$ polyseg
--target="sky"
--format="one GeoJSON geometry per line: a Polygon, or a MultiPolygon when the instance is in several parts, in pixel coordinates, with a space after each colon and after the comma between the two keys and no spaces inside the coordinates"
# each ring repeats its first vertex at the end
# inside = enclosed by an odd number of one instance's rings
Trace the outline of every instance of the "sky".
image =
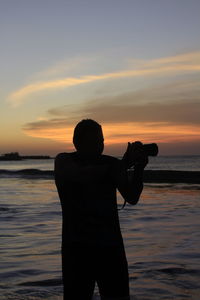
{"type": "Polygon", "coordinates": [[[0,154],[16,151],[24,155],[34,154],[55,155],[60,152],[75,151],[72,142],[73,129],[80,120],[90,118],[95,120],[102,125],[105,141],[105,154],[122,155],[126,148],[128,142],[140,141],[144,143],[157,142],[160,155],[200,155],[200,8],[200,0],[73,0],[0,0],[0,106],[0,154]]]}

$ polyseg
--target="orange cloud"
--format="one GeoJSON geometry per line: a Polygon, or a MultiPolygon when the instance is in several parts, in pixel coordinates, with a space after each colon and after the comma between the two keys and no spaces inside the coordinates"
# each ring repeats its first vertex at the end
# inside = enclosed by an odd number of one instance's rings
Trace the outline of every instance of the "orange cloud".
{"type": "MultiPolygon", "coordinates": [[[[123,123],[117,123],[107,124],[103,124],[103,129],[105,140],[105,144],[109,146],[115,144],[121,144],[137,140],[140,140],[145,143],[155,142],[160,143],[180,142],[189,141],[200,140],[199,132],[199,128],[196,126],[180,126],[170,125],[166,123],[123,123]]],[[[41,128],[36,130],[34,129],[24,129],[25,133],[30,136],[34,137],[54,140],[55,142],[68,143],[72,143],[73,126],[65,128],[41,128]]]]}

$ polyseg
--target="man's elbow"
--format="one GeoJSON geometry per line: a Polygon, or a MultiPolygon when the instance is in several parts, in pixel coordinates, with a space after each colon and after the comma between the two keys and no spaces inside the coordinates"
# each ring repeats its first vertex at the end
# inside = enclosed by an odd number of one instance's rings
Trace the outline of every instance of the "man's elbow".
{"type": "Polygon", "coordinates": [[[137,191],[133,191],[130,193],[129,194],[126,200],[129,204],[134,205],[136,205],[137,204],[139,200],[143,189],[143,184],[137,191]]]}
{"type": "Polygon", "coordinates": [[[133,196],[129,198],[129,196],[126,200],[126,202],[127,202],[132,205],[136,205],[138,202],[140,198],[140,195],[136,196],[134,196],[133,198],[133,196]]]}

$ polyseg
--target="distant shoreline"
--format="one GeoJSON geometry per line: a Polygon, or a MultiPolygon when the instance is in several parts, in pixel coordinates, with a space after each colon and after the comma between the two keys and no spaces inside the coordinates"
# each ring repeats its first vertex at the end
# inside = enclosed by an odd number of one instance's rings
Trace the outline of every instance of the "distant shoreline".
{"type": "Polygon", "coordinates": [[[10,152],[12,153],[7,153],[0,156],[0,161],[19,161],[29,159],[51,159],[51,157],[47,155],[29,155],[23,156],[18,154],[20,153],[17,152],[10,152]]]}

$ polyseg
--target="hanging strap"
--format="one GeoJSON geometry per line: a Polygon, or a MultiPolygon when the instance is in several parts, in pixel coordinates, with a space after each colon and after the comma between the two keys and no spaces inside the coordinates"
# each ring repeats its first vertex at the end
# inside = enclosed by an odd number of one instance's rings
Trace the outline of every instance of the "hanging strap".
{"type": "Polygon", "coordinates": [[[118,211],[122,210],[122,208],[123,210],[127,202],[125,199],[124,202],[121,208],[118,209],[118,211]]]}

